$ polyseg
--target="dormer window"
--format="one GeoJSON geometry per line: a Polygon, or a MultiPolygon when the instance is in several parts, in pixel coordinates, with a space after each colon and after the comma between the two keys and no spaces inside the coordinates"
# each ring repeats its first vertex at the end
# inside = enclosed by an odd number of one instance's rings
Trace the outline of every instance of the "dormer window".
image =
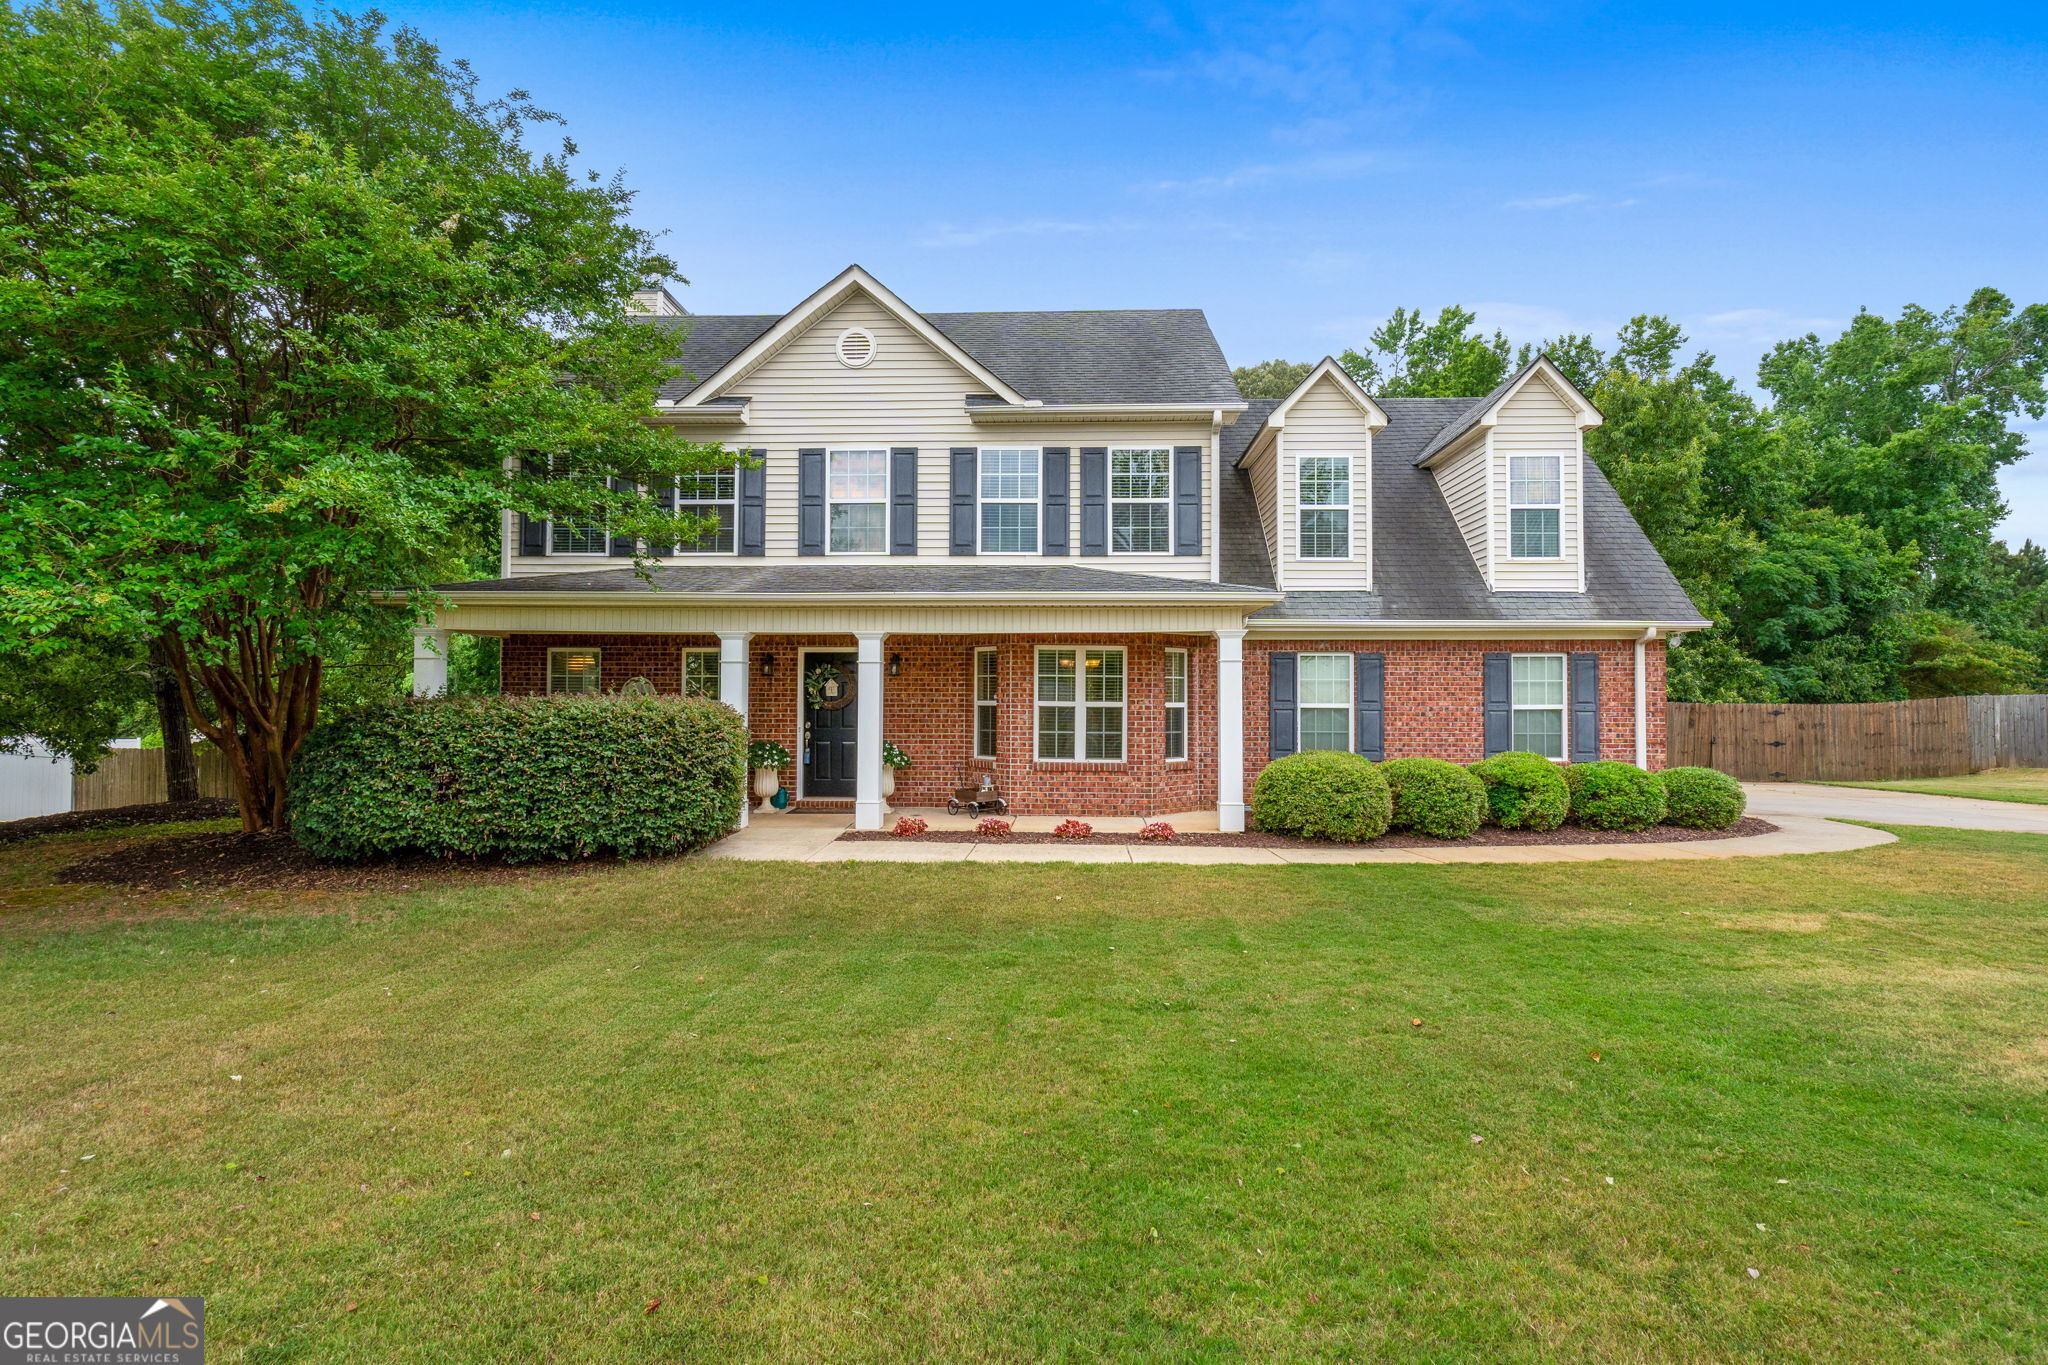
{"type": "Polygon", "coordinates": [[[1314,456],[1300,459],[1298,475],[1299,555],[1303,558],[1343,559],[1351,557],[1351,458],[1347,456],[1314,456]]]}
{"type": "Polygon", "coordinates": [[[1556,455],[1514,455],[1508,460],[1510,537],[1509,554],[1512,559],[1553,559],[1561,556],[1562,458],[1556,455]]]}

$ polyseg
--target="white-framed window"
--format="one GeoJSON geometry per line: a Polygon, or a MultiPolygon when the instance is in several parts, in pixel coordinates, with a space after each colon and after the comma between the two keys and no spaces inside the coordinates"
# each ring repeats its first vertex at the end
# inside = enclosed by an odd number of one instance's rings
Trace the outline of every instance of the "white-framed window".
{"type": "Polygon", "coordinates": [[[551,648],[548,652],[548,668],[547,691],[554,694],[594,695],[601,691],[601,650],[597,648],[551,648]]]}
{"type": "Polygon", "coordinates": [[[1351,554],[1352,461],[1349,455],[1302,456],[1297,469],[1297,503],[1299,554],[1302,558],[1349,558],[1351,554]]]}
{"type": "Polygon", "coordinates": [[[738,473],[735,469],[680,475],[677,481],[677,510],[680,514],[714,519],[718,524],[694,541],[675,546],[678,555],[734,553],[736,546],[736,513],[738,473]]]}
{"type": "Polygon", "coordinates": [[[1163,696],[1164,709],[1163,758],[1169,761],[1185,760],[1188,756],[1189,676],[1189,654],[1186,649],[1171,649],[1164,650],[1163,696]]]}
{"type": "Polygon", "coordinates": [[[1565,720],[1567,700],[1567,661],[1563,654],[1511,654],[1512,748],[1559,760],[1565,759],[1565,720]]]}
{"type": "MultiPolygon", "coordinates": [[[[549,553],[555,555],[603,555],[609,552],[609,536],[606,521],[601,517],[586,521],[550,519],[549,553]]],[[[555,469],[558,474],[566,472],[559,464],[555,469]]],[[[605,486],[602,479],[593,481],[600,487],[605,486]]]]}
{"type": "Polygon", "coordinates": [[[886,553],[887,547],[888,450],[884,448],[828,449],[827,454],[827,492],[828,550],[833,553],[886,553]]]}
{"type": "Polygon", "coordinates": [[[1171,447],[1119,447],[1108,450],[1109,474],[1110,549],[1113,553],[1166,554],[1171,552],[1171,476],[1172,454],[1171,447]]]}
{"type": "Polygon", "coordinates": [[[1116,763],[1125,757],[1125,650],[1043,647],[1037,650],[1036,685],[1037,715],[1037,757],[1042,760],[1073,760],[1116,763]]]}
{"type": "Polygon", "coordinates": [[[703,648],[683,650],[682,692],[685,696],[706,698],[713,700],[720,700],[720,650],[703,648]]]}
{"type": "Polygon", "coordinates": [[[980,551],[985,554],[1012,553],[1038,554],[1040,546],[1040,509],[1042,457],[1040,448],[982,448],[978,451],[978,492],[980,512],[980,551]]]}
{"type": "Polygon", "coordinates": [[[1349,654],[1305,654],[1298,655],[1298,750],[1351,750],[1353,656],[1349,654]]]}
{"type": "Polygon", "coordinates": [[[1558,455],[1511,455],[1508,460],[1510,535],[1510,558],[1557,558],[1561,556],[1562,457],[1558,455]]]}
{"type": "Polygon", "coordinates": [[[973,756],[980,759],[993,759],[997,757],[997,694],[998,673],[997,650],[991,646],[974,650],[973,663],[973,756]]]}

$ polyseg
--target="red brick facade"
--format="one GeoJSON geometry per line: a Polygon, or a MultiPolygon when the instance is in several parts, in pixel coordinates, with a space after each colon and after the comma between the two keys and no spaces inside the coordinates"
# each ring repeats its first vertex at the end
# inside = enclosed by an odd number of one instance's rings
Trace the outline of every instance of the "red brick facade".
{"type": "MultiPolygon", "coordinates": [[[[1151,635],[1120,639],[1017,635],[973,636],[899,635],[886,640],[884,720],[885,737],[908,752],[914,765],[898,774],[894,805],[939,806],[968,775],[991,769],[1016,814],[1154,815],[1216,806],[1214,637],[1151,635]],[[1035,756],[1035,648],[1042,643],[1126,650],[1125,760],[1117,763],[1038,762],[1035,756]],[[998,651],[998,746],[994,761],[973,759],[972,666],[978,646],[998,651]],[[1163,760],[1165,650],[1189,651],[1189,758],[1163,760]]],[[[1601,660],[1601,757],[1634,759],[1633,641],[1339,641],[1298,639],[1246,641],[1244,672],[1245,775],[1248,787],[1268,756],[1268,656],[1272,651],[1371,652],[1385,656],[1386,753],[1390,758],[1424,753],[1466,763],[1482,757],[1481,659],[1488,652],[1597,653],[1601,660]]],[[[683,649],[718,647],[715,635],[512,635],[504,641],[502,680],[508,694],[545,691],[549,647],[595,647],[602,649],[602,686],[611,691],[637,675],[665,694],[680,690],[683,649]]],[[[749,708],[753,734],[799,750],[800,650],[855,651],[853,636],[755,636],[750,643],[749,708]]],[[[1665,763],[1664,646],[1659,640],[1647,646],[1648,756],[1652,768],[1665,763]]]]}

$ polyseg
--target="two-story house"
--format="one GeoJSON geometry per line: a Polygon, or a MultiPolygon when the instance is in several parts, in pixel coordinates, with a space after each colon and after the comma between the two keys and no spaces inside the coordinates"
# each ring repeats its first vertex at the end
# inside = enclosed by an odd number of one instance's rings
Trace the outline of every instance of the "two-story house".
{"type": "Polygon", "coordinates": [[[927,806],[987,770],[1019,813],[1156,814],[1214,809],[1221,829],[1243,829],[1249,781],[1270,758],[1310,748],[1471,760],[1502,750],[1662,764],[1664,640],[1706,625],[1582,448],[1601,416],[1556,367],[1540,359],[1483,397],[1377,400],[1326,359],[1284,400],[1245,401],[1200,310],[920,313],[855,266],[782,315],[691,316],[658,289],[642,296],[644,324],[674,332],[677,372],[649,419],[752,456],[749,468],[685,478],[660,496],[717,519],[718,529],[693,545],[640,547],[596,527],[505,516],[500,578],[444,586],[449,604],[417,643],[416,687],[444,686],[447,632],[501,636],[508,693],[614,691],[632,682],[722,699],[799,757],[786,782],[805,805],[845,802],[861,829],[883,824],[881,743],[909,752],[894,801],[927,806]],[[659,562],[647,581],[630,564],[639,548],[659,562]]]}

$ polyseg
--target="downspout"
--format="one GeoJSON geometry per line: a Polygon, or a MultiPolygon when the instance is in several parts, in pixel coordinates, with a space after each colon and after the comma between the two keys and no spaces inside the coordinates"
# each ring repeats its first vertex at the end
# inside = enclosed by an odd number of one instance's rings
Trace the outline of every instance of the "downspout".
{"type": "Polygon", "coordinates": [[[1647,768],[1647,676],[1646,643],[1657,637],[1657,627],[1650,625],[1634,643],[1634,732],[1635,764],[1640,768],[1647,768]]]}

